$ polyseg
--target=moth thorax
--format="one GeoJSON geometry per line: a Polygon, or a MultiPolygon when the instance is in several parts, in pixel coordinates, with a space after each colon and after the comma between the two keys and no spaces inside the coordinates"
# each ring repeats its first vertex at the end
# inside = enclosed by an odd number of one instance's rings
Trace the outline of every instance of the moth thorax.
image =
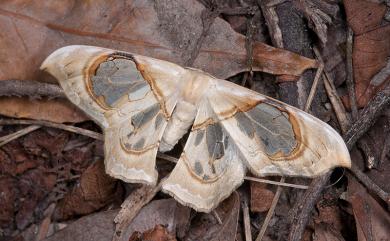
{"type": "Polygon", "coordinates": [[[159,151],[164,152],[171,150],[184,135],[188,130],[194,121],[197,110],[195,105],[185,101],[179,101],[176,106],[171,117],[168,122],[167,126],[165,130],[159,147],[159,151]]]}

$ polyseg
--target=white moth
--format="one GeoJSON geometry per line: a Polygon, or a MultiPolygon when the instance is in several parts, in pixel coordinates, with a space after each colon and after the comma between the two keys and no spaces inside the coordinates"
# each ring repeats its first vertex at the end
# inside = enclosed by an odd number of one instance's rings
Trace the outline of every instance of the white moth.
{"type": "Polygon", "coordinates": [[[164,61],[124,52],[89,46],[68,46],[55,51],[44,62],[41,68],[56,77],[70,100],[89,115],[103,128],[105,136],[105,163],[107,173],[126,182],[139,182],[155,185],[158,177],[155,165],[157,151],[164,152],[172,149],[181,137],[191,128],[184,150],[175,168],[162,184],[163,191],[169,193],[180,202],[199,211],[208,212],[214,208],[234,191],[242,182],[247,169],[256,176],[279,175],[312,177],[323,173],[336,166],[350,167],[351,163],[348,150],[340,135],[324,122],[300,110],[278,101],[224,80],[217,79],[199,70],[186,68],[164,61]]]}

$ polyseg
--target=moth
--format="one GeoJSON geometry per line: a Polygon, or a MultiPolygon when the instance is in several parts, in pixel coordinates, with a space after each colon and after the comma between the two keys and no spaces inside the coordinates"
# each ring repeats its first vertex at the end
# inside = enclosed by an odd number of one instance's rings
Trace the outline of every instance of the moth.
{"type": "Polygon", "coordinates": [[[203,212],[209,212],[232,193],[242,183],[247,170],[257,176],[277,175],[311,177],[319,175],[336,166],[350,167],[351,163],[349,153],[343,140],[335,130],[325,123],[307,113],[281,102],[225,80],[218,79],[198,69],[187,68],[165,61],[130,53],[97,47],[76,45],[62,48],[55,51],[43,62],[41,69],[47,71],[58,80],[69,100],[81,109],[103,128],[105,139],[105,164],[107,173],[126,182],[156,185],[158,174],[155,167],[157,152],[166,152],[172,149],[186,133],[190,132],[182,153],[175,167],[168,177],[162,181],[162,190],[171,195],[181,203],[203,212]]]}

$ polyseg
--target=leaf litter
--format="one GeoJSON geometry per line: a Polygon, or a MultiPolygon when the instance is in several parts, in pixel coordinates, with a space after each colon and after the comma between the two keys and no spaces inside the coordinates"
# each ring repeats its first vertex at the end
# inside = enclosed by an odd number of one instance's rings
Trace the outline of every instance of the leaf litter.
{"type": "MultiPolygon", "coordinates": [[[[275,89],[282,88],[274,83],[274,76],[299,76],[304,70],[318,66],[316,61],[285,50],[270,47],[270,34],[263,15],[254,13],[259,10],[256,1],[228,1],[225,5],[187,0],[183,1],[118,1],[114,3],[104,2],[62,2],[48,1],[44,3],[4,1],[0,4],[0,25],[9,35],[0,40],[1,65],[0,79],[5,81],[14,79],[28,81],[35,80],[56,83],[37,69],[41,61],[56,48],[71,44],[88,44],[124,50],[199,68],[225,79],[241,83],[243,72],[251,69],[268,73],[254,73],[245,85],[278,98],[275,89]],[[253,42],[253,66],[248,66],[245,34],[254,15],[258,30],[254,39],[264,42],[253,42]],[[218,13],[205,34],[204,12],[218,13]]],[[[0,237],[6,240],[33,240],[44,237],[48,240],[112,240],[115,228],[113,221],[124,198],[134,192],[135,186],[111,179],[104,173],[102,160],[103,154],[102,142],[61,130],[43,127],[4,145],[0,150],[0,237]],[[54,203],[55,211],[51,212],[54,203]]],[[[319,38],[311,37],[311,44],[319,46],[325,65],[325,69],[332,77],[340,95],[345,93],[346,70],[345,39],[348,24],[355,33],[353,50],[354,76],[358,106],[363,108],[372,97],[387,85],[388,80],[385,76],[379,84],[371,79],[385,67],[388,55],[388,23],[384,18],[389,8],[386,4],[370,1],[344,1],[346,17],[342,14],[344,8],[333,1],[315,0],[316,6],[306,5],[306,1],[269,3],[268,8],[275,8],[280,16],[290,6],[302,14],[294,18],[307,18],[309,23],[302,31],[312,28],[319,38]],[[323,22],[315,22],[317,17],[321,17],[323,22]],[[324,14],[331,17],[333,21],[323,21],[328,19],[324,14]]],[[[250,193],[249,229],[244,227],[240,211],[240,194],[234,193],[210,214],[196,213],[159,193],[141,209],[126,229],[122,240],[245,240],[244,232],[250,231],[256,238],[274,195],[271,186],[252,182],[244,184],[240,190],[250,193]]],[[[313,210],[303,236],[303,240],[386,240],[389,227],[389,212],[381,201],[352,177],[332,179],[336,184],[328,187],[313,210]]],[[[25,118],[62,123],[73,123],[86,129],[99,130],[88,118],[62,98],[40,98],[28,97],[0,97],[0,114],[16,118],[25,118]]],[[[388,193],[389,148],[386,144],[389,116],[386,111],[364,138],[374,156],[374,169],[367,168],[367,149],[355,148],[353,158],[366,175],[388,193]]],[[[269,224],[263,240],[287,240],[294,203],[300,199],[302,191],[285,187],[269,224]]],[[[320,84],[317,94],[320,100],[312,102],[316,108],[321,105],[327,106],[326,119],[337,128],[337,119],[320,84]]],[[[19,131],[19,126],[3,126],[0,130],[1,137],[19,131]]],[[[295,178],[291,181],[307,185],[307,180],[295,178]]],[[[282,31],[287,40],[296,34],[282,31]]],[[[172,165],[163,165],[163,169],[168,173],[172,165]]],[[[281,30],[290,28],[282,23],[281,30]]],[[[348,108],[348,101],[343,101],[348,108]]]]}

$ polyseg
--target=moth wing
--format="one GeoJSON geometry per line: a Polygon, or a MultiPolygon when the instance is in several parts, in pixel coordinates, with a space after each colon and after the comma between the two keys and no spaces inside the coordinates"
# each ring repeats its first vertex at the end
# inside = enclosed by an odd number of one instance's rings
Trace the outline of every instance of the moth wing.
{"type": "Polygon", "coordinates": [[[41,67],[57,78],[69,100],[85,112],[103,128],[105,135],[105,157],[106,170],[110,175],[128,182],[142,182],[155,185],[158,173],[155,169],[155,161],[158,147],[169,117],[175,107],[180,86],[179,80],[184,69],[179,66],[163,61],[97,47],[85,46],[69,46],[60,49],[51,54],[44,62],[41,67]]]}
{"type": "Polygon", "coordinates": [[[317,176],[336,166],[350,167],[351,163],[348,150],[342,138],[332,127],[313,116],[294,107],[229,82],[215,79],[215,89],[208,99],[212,108],[223,126],[243,156],[247,167],[257,176],[279,175],[312,177],[317,176]]]}
{"type": "Polygon", "coordinates": [[[193,208],[198,211],[208,212],[215,208],[221,201],[229,196],[243,181],[245,170],[242,157],[239,155],[239,151],[230,138],[229,134],[217,119],[207,99],[203,99],[199,104],[197,115],[195,119],[195,123],[205,119],[214,120],[212,124],[198,126],[194,125],[187,140],[186,144],[177,164],[167,179],[163,181],[162,190],[175,197],[180,202],[193,208]]]}

